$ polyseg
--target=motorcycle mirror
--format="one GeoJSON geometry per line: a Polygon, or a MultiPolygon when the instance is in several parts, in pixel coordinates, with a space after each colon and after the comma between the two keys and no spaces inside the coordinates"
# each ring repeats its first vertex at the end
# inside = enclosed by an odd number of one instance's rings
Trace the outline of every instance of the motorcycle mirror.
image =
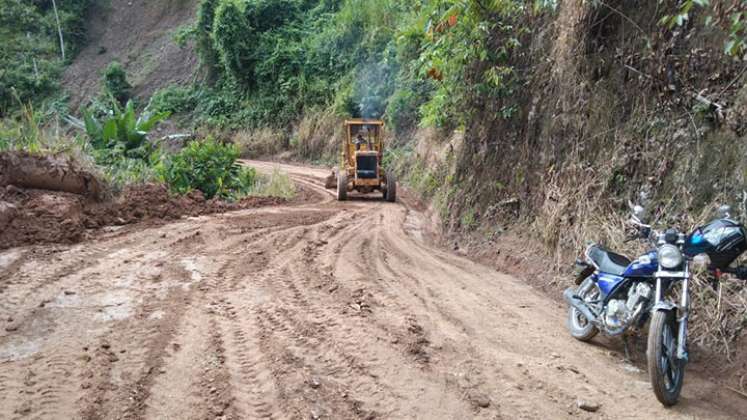
{"type": "Polygon", "coordinates": [[[638,205],[634,205],[631,209],[632,214],[634,218],[638,221],[643,223],[645,216],[645,210],[642,206],[638,205]]]}
{"type": "Polygon", "coordinates": [[[721,218],[730,218],[731,207],[728,205],[723,205],[718,208],[718,213],[721,218]]]}

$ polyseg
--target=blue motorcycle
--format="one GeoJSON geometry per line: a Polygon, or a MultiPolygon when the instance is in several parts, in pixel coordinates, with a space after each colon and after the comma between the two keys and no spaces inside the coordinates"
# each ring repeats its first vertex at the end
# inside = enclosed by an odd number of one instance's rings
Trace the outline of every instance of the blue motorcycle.
{"type": "Polygon", "coordinates": [[[747,280],[747,267],[730,268],[730,264],[747,249],[747,235],[744,226],[730,218],[728,206],[720,208],[721,217],[695,230],[687,235],[673,228],[660,232],[645,222],[644,208],[631,205],[631,224],[636,228],[634,238],[645,239],[652,245],[650,250],[632,261],[597,244],[588,245],[583,258],[576,261],[576,286],[564,291],[564,298],[570,306],[568,324],[571,335],[580,341],[589,341],[600,332],[610,336],[620,336],[637,329],[641,329],[649,321],[647,355],[648,369],[654,393],[664,406],[677,404],[683,383],[685,365],[688,361],[687,340],[688,317],[690,304],[689,291],[691,275],[691,265],[695,262],[705,264],[716,280],[723,273],[730,273],[747,280]]]}

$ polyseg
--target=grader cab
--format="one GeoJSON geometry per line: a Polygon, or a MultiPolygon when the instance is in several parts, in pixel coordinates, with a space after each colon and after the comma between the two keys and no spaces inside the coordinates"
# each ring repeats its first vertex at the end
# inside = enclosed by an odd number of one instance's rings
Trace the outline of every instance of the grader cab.
{"type": "Polygon", "coordinates": [[[353,119],[344,121],[344,137],[342,142],[339,166],[326,181],[327,188],[337,188],[337,200],[342,201],[347,199],[348,192],[355,191],[362,194],[370,193],[376,190],[380,191],[388,202],[396,201],[396,180],[394,174],[383,167],[383,161],[384,145],[382,141],[383,121],[367,119],[353,119]]]}

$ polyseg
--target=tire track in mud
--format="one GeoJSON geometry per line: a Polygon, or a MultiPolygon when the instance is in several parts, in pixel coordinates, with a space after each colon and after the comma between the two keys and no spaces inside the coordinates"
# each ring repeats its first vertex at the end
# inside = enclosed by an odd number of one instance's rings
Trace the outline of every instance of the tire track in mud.
{"type": "Polygon", "coordinates": [[[217,353],[215,347],[211,346],[211,328],[206,317],[202,317],[200,313],[204,308],[192,305],[187,310],[183,317],[172,342],[167,346],[167,350],[160,368],[156,371],[148,398],[145,402],[146,408],[143,414],[144,418],[164,418],[195,419],[208,417],[208,410],[205,406],[204,401],[206,395],[212,395],[209,389],[204,389],[201,385],[205,382],[203,378],[208,366],[212,365],[210,357],[217,353]]]}
{"type": "Polygon", "coordinates": [[[14,318],[17,325],[23,322],[23,314],[51,299],[56,293],[51,292],[53,288],[59,288],[59,284],[68,278],[95,265],[100,257],[106,254],[106,250],[100,246],[78,247],[62,255],[48,254],[43,262],[38,262],[36,266],[23,269],[26,264],[18,264],[14,274],[18,281],[9,281],[0,292],[0,319],[14,318]],[[39,275],[36,271],[33,275],[25,271],[34,271],[40,267],[53,266],[53,261],[65,261],[62,265],[46,274],[39,275]]]}
{"type": "MultiPolygon", "coordinates": [[[[354,379],[368,376],[364,364],[349,351],[341,350],[336,336],[334,346],[328,342],[327,328],[339,328],[334,315],[330,316],[329,312],[336,314],[341,307],[320,308],[305,296],[321,284],[309,281],[310,277],[297,273],[292,262],[301,263],[308,273],[319,274],[311,264],[318,256],[318,249],[326,245],[329,238],[336,236],[345,226],[336,229],[330,223],[322,223],[298,232],[288,232],[290,240],[284,243],[296,243],[283,256],[284,261],[260,275],[258,281],[277,295],[276,303],[261,305],[258,314],[258,324],[267,330],[262,333],[263,341],[266,346],[285,349],[288,360],[295,360],[303,370],[319,375],[331,375],[337,386],[346,389],[343,393],[346,397],[341,399],[337,393],[327,394],[324,398],[334,406],[347,407],[350,415],[362,415],[361,403],[353,397],[359,394],[367,395],[378,391],[375,387],[368,386],[366,381],[354,379]]],[[[312,407],[300,408],[304,405],[297,400],[295,410],[315,410],[323,412],[330,411],[320,402],[305,402],[312,407]]],[[[340,220],[340,224],[352,224],[355,220],[349,217],[340,220]]]]}
{"type": "MultiPolygon", "coordinates": [[[[418,346],[423,338],[422,329],[410,315],[406,328],[410,331],[406,334],[415,338],[411,344],[417,344],[406,351],[410,343],[400,343],[406,350],[396,350],[380,343],[388,341],[392,326],[380,326],[372,331],[365,315],[349,311],[350,299],[362,288],[358,287],[351,291],[347,286],[333,285],[336,297],[330,304],[322,304],[328,297],[319,291],[317,280],[322,274],[310,262],[315,261],[320,262],[320,256],[331,243],[323,233],[328,229],[320,229],[314,232],[307,232],[305,243],[301,248],[301,265],[289,263],[285,270],[277,273],[274,283],[279,286],[276,293],[288,295],[283,305],[277,305],[263,312],[265,322],[272,326],[272,332],[282,331],[280,339],[293,344],[287,347],[304,349],[304,355],[292,354],[296,359],[303,359],[306,366],[317,366],[317,372],[322,372],[341,384],[346,385],[350,396],[356,396],[355,412],[368,408],[370,414],[385,413],[384,418],[407,416],[392,403],[403,399],[396,391],[398,386],[382,382],[381,378],[388,375],[373,373],[372,368],[382,371],[393,369],[385,365],[394,365],[396,370],[406,369],[406,359],[411,357],[416,362],[424,355],[418,346]],[[386,361],[380,358],[381,353],[386,354],[386,361]]],[[[348,234],[337,239],[346,242],[356,239],[355,228],[348,234]]],[[[356,224],[356,228],[366,224],[365,220],[356,224]]],[[[366,285],[355,281],[356,286],[366,285]]],[[[418,371],[417,375],[427,375],[418,371]]],[[[332,255],[333,260],[339,256],[332,255]]]]}
{"type": "Polygon", "coordinates": [[[232,395],[231,409],[236,418],[260,418],[269,419],[282,417],[278,411],[279,403],[276,395],[275,384],[272,373],[268,367],[266,357],[259,346],[258,327],[255,321],[255,308],[251,305],[244,304],[240,305],[228,299],[223,299],[217,304],[218,312],[218,318],[215,324],[215,330],[220,336],[224,342],[225,368],[228,373],[228,379],[232,395]]]}
{"type": "MultiPolygon", "coordinates": [[[[165,362],[169,345],[176,334],[176,327],[180,324],[194,293],[194,287],[188,291],[179,286],[170,288],[165,298],[159,299],[154,293],[143,298],[144,303],[131,318],[115,322],[108,331],[99,339],[93,362],[85,376],[92,378],[88,393],[82,397],[81,417],[85,419],[95,419],[111,417],[126,418],[141,418],[147,408],[145,401],[150,397],[150,390],[158,373],[165,362]],[[178,304],[164,304],[169,301],[176,301],[178,304]]],[[[190,274],[182,269],[182,281],[190,274]]]]}
{"type": "Polygon", "coordinates": [[[0,361],[0,418],[315,418],[568,418],[580,415],[574,404],[579,395],[604,403],[596,417],[614,418],[633,409],[650,417],[727,416],[713,404],[687,398],[680,411],[665,411],[648,402],[649,392],[637,376],[620,372],[611,357],[592,360],[606,351],[581,346],[550,330],[562,321],[551,304],[514,280],[424,243],[421,218],[405,206],[366,199],[339,203],[321,187],[321,171],[287,167],[294,179],[318,201],[189,218],[153,228],[137,226],[100,237],[86,246],[35,248],[22,256],[29,261],[6,269],[12,278],[0,285],[0,308],[26,318],[16,331],[0,332],[0,354],[21,353],[0,361]],[[46,301],[43,308],[37,308],[38,301],[21,302],[27,296],[46,301]],[[627,395],[614,400],[604,393],[627,395]],[[117,309],[121,299],[129,309],[117,309]]]}
{"type": "MultiPolygon", "coordinates": [[[[519,383],[523,379],[516,372],[509,375],[497,369],[491,376],[482,368],[476,369],[476,365],[490,366],[494,362],[478,351],[475,346],[467,345],[467,357],[463,350],[456,350],[455,342],[470,342],[470,336],[476,334],[476,330],[469,327],[470,323],[453,314],[458,313],[469,313],[470,308],[461,305],[457,308],[452,308],[450,297],[441,295],[440,291],[427,281],[427,274],[419,279],[414,272],[424,274],[434,268],[422,269],[421,264],[428,264],[429,260],[417,263],[393,244],[388,233],[375,230],[371,234],[365,233],[358,238],[358,242],[348,253],[348,259],[357,258],[352,265],[361,273],[360,277],[347,273],[346,278],[362,278],[368,289],[385,296],[382,300],[389,303],[386,320],[379,320],[377,316],[373,317],[374,323],[381,331],[392,331],[391,318],[393,312],[399,314],[402,325],[399,334],[403,352],[428,367],[435,377],[448,377],[450,371],[442,367],[438,360],[443,354],[470,373],[457,381],[447,382],[445,386],[467,403],[474,404],[474,395],[490,395],[489,376],[494,380],[500,378],[503,383],[519,383]],[[422,323],[417,319],[425,315],[428,325],[438,326],[439,342],[434,348],[422,323]],[[436,362],[432,364],[429,352],[438,353],[436,362]],[[445,330],[450,332],[443,337],[445,330]]],[[[546,392],[548,402],[557,403],[558,399],[567,401],[573,398],[558,387],[540,385],[532,391],[542,394],[546,392]]],[[[529,370],[525,370],[525,376],[530,376],[533,383],[542,384],[541,376],[529,375],[529,370]]],[[[479,415],[488,415],[483,409],[479,415]]],[[[522,403],[515,407],[525,407],[522,403]]],[[[461,270],[457,267],[455,275],[461,270]]]]}

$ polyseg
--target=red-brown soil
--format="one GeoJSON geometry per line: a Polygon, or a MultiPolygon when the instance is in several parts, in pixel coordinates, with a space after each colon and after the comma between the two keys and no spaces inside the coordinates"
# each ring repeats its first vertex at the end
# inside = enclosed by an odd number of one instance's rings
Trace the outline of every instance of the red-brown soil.
{"type": "MultiPolygon", "coordinates": [[[[699,375],[687,375],[680,405],[665,410],[654,398],[645,372],[629,368],[619,351],[600,340],[582,344],[566,334],[566,308],[517,278],[432,245],[424,239],[429,222],[405,195],[399,203],[386,203],[379,197],[354,197],[341,204],[322,185],[328,170],[280,165],[298,184],[313,190],[313,201],[292,205],[269,206],[175,220],[169,223],[132,225],[123,231],[103,232],[77,245],[41,245],[0,251],[0,418],[104,418],[253,419],[257,418],[422,419],[744,418],[747,401],[699,375]],[[599,407],[593,414],[579,408],[579,398],[599,407]]],[[[261,171],[271,171],[274,165],[252,162],[261,171]]]]}
{"type": "Polygon", "coordinates": [[[81,195],[63,192],[31,189],[21,189],[14,186],[0,188],[0,200],[14,209],[12,217],[5,218],[0,227],[0,249],[40,243],[74,243],[90,237],[100,228],[108,226],[120,226],[143,221],[162,222],[188,216],[194,216],[269,205],[278,205],[286,200],[275,198],[249,197],[233,202],[218,200],[205,200],[200,192],[196,191],[184,196],[171,194],[164,184],[145,184],[129,187],[114,199],[103,201],[98,201],[81,195]]]}

